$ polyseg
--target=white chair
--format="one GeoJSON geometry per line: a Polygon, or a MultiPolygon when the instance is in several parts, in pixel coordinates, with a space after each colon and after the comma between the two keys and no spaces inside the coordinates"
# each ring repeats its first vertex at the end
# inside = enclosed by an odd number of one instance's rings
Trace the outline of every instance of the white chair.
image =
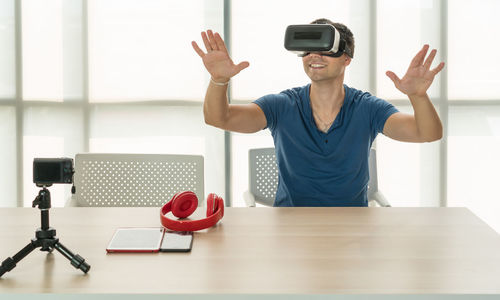
{"type": "Polygon", "coordinates": [[[147,154],[86,153],[76,154],[74,181],[76,192],[66,205],[71,206],[161,206],[169,200],[178,192],[188,190],[193,191],[199,199],[204,199],[204,163],[203,156],[193,155],[147,154]]]}
{"type": "Polygon", "coordinates": [[[377,167],[376,150],[373,148],[371,148],[369,158],[369,180],[368,184],[367,195],[369,206],[391,207],[390,203],[387,200],[383,194],[379,191],[378,186],[378,178],[377,167]]]}
{"type": "MultiPolygon", "coordinates": [[[[278,171],[276,163],[275,148],[261,148],[259,149],[249,149],[249,190],[244,193],[243,197],[247,206],[252,207],[256,206],[256,203],[266,206],[273,206],[278,183],[278,171]]],[[[369,180],[367,194],[369,206],[374,206],[378,205],[384,207],[390,207],[390,205],[382,193],[378,190],[376,153],[375,149],[371,149],[369,159],[369,180]]]]}

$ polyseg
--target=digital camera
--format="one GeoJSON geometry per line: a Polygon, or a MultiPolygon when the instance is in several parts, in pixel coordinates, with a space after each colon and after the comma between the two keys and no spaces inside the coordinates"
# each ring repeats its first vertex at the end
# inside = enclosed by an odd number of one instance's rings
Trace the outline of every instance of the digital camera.
{"type": "Polygon", "coordinates": [[[74,168],[73,165],[73,158],[35,158],[33,164],[33,181],[38,187],[45,186],[50,186],[55,183],[62,183],[71,184],[73,181],[74,168]]]}

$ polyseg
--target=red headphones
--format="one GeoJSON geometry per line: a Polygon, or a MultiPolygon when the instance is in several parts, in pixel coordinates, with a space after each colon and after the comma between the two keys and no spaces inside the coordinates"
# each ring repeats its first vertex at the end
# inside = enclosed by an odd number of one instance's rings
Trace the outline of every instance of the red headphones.
{"type": "Polygon", "coordinates": [[[186,218],[192,214],[197,209],[198,203],[198,199],[195,193],[190,191],[183,191],[185,192],[180,192],[174,195],[172,199],[165,204],[161,209],[160,216],[162,225],[166,228],[176,231],[197,231],[214,226],[224,215],[224,202],[222,198],[212,193],[207,196],[207,212],[206,214],[207,218],[198,220],[174,220],[170,219],[165,216],[168,212],[172,212],[173,215],[179,218],[186,218]]]}

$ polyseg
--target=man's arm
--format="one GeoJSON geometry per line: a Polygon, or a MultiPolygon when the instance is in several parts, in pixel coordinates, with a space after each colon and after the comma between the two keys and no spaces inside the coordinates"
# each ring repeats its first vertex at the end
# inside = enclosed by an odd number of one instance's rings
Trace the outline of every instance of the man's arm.
{"type": "Polygon", "coordinates": [[[427,59],[425,59],[429,46],[425,45],[417,54],[412,61],[405,76],[400,80],[397,75],[390,71],[385,74],[394,82],[396,88],[408,96],[413,107],[414,111],[414,115],[400,113],[396,113],[389,117],[384,126],[383,133],[391,138],[402,141],[411,142],[431,142],[441,139],[442,135],[442,125],[438,115],[427,94],[428,89],[432,83],[434,78],[444,67],[443,61],[435,68],[431,70],[430,67],[435,57],[437,50],[432,50],[427,59]]]}
{"type": "Polygon", "coordinates": [[[211,80],[206,93],[203,109],[206,123],[225,130],[246,133],[251,133],[259,131],[266,127],[267,123],[264,113],[257,104],[231,105],[228,104],[227,93],[227,85],[230,79],[241,71],[249,66],[249,62],[243,62],[237,65],[234,64],[230,57],[223,41],[219,34],[210,30],[201,33],[202,37],[207,53],[204,53],[194,41],[192,43],[193,48],[202,59],[207,70],[211,76],[211,80]]]}

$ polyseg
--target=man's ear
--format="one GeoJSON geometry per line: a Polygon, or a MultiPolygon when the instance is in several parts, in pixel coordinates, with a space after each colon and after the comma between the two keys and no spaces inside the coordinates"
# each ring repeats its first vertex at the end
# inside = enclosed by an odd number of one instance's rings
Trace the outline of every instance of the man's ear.
{"type": "Polygon", "coordinates": [[[346,55],[345,54],[345,59],[344,66],[346,67],[350,64],[352,59],[348,56],[346,55]]]}

